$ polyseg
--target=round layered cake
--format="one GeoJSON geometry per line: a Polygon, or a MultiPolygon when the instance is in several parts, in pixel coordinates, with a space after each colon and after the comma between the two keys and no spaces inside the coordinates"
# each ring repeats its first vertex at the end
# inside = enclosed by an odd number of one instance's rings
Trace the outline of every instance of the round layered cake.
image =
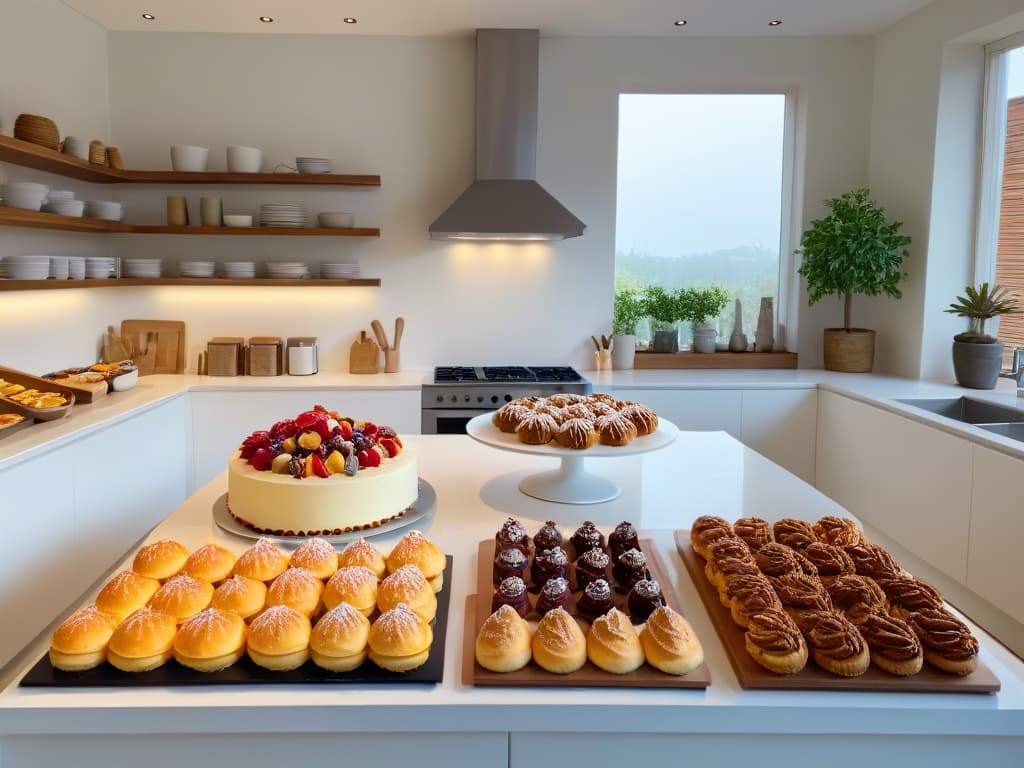
{"type": "Polygon", "coordinates": [[[228,460],[228,509],[234,518],[258,532],[279,535],[333,535],[375,527],[403,515],[419,495],[415,452],[405,447],[393,429],[345,417],[317,406],[292,420],[280,421],[268,430],[254,432],[228,460]]]}

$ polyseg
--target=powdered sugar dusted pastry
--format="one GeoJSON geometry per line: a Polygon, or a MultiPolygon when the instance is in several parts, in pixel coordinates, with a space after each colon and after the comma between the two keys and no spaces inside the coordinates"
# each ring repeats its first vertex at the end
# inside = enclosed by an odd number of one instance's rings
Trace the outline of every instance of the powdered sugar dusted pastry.
{"type": "Polygon", "coordinates": [[[593,522],[589,520],[585,520],[574,532],[571,538],[571,541],[575,549],[577,558],[591,549],[595,548],[604,549],[606,542],[603,534],[598,530],[593,522]]]}
{"type": "Polygon", "coordinates": [[[733,524],[733,529],[736,536],[744,541],[751,550],[755,551],[766,544],[774,540],[771,526],[767,521],[757,517],[749,517],[736,520],[733,524]]]}
{"type": "Polygon", "coordinates": [[[557,430],[558,424],[551,415],[534,411],[522,418],[515,432],[521,442],[532,445],[541,445],[546,444],[552,440],[557,430]]]}
{"type": "Polygon", "coordinates": [[[598,435],[591,420],[580,418],[570,418],[562,422],[555,433],[555,440],[563,447],[580,450],[589,448],[598,441],[598,435]]]}
{"type": "Polygon", "coordinates": [[[687,620],[668,606],[661,606],[650,615],[640,635],[647,662],[657,669],[668,674],[684,675],[693,670],[703,662],[704,654],[700,643],[687,620]]]}
{"type": "Polygon", "coordinates": [[[645,406],[638,403],[633,403],[627,405],[620,411],[621,415],[627,418],[633,423],[636,428],[638,436],[645,436],[654,432],[658,427],[658,418],[655,412],[645,406]]]}
{"type": "Polygon", "coordinates": [[[555,674],[567,674],[579,669],[587,662],[587,650],[585,637],[576,621],[563,608],[556,608],[544,614],[532,639],[533,659],[544,669],[555,674]]]}
{"type": "Polygon", "coordinates": [[[581,418],[589,420],[594,420],[594,414],[588,406],[581,402],[566,406],[564,409],[565,416],[570,419],[575,418],[581,418]]]}
{"type": "Polygon", "coordinates": [[[568,418],[563,408],[552,405],[548,403],[537,405],[534,409],[534,413],[541,414],[545,414],[550,416],[555,420],[556,424],[560,424],[568,418]]]}
{"type": "Polygon", "coordinates": [[[520,616],[525,617],[530,612],[531,608],[525,582],[519,577],[513,576],[500,581],[492,597],[491,611],[495,611],[503,605],[511,606],[520,616]]]}
{"type": "Polygon", "coordinates": [[[526,621],[508,605],[502,605],[485,620],[478,633],[475,645],[475,656],[478,663],[486,669],[496,672],[510,672],[520,669],[529,663],[532,654],[530,629],[526,621]]]}
{"type": "Polygon", "coordinates": [[[508,433],[516,432],[515,431],[523,417],[530,413],[531,409],[524,405],[515,402],[511,402],[504,405],[495,412],[492,417],[492,424],[503,432],[508,433]]]}
{"type": "Polygon", "coordinates": [[[595,427],[600,437],[601,444],[612,446],[621,446],[630,444],[637,436],[637,428],[631,420],[620,414],[616,413],[599,417],[595,423],[595,427]]]}
{"type": "Polygon", "coordinates": [[[594,620],[586,636],[587,656],[597,667],[614,674],[626,674],[639,668],[645,662],[644,652],[635,629],[627,616],[613,607],[610,611],[594,620]]]}

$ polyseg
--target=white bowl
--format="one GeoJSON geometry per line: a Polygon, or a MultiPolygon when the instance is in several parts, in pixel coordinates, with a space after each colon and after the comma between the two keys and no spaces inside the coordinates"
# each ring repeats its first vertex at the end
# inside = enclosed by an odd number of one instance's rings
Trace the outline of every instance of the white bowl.
{"type": "Polygon", "coordinates": [[[32,182],[10,182],[0,185],[0,193],[5,197],[8,193],[21,192],[29,192],[46,194],[49,190],[48,186],[43,184],[32,182]]]}
{"type": "Polygon", "coordinates": [[[74,200],[61,199],[57,200],[52,200],[42,206],[42,211],[61,215],[77,217],[82,217],[84,212],[85,205],[85,201],[79,200],[74,200]]]}
{"type": "Polygon", "coordinates": [[[253,222],[253,217],[250,215],[224,214],[223,219],[224,225],[230,227],[251,227],[253,222]]]}
{"type": "Polygon", "coordinates": [[[111,379],[111,386],[114,391],[123,391],[133,388],[138,382],[138,367],[133,370],[117,376],[111,379]]]}
{"type": "Polygon", "coordinates": [[[119,221],[123,216],[124,207],[121,203],[112,201],[96,200],[85,201],[84,212],[86,217],[115,221],[119,221]]]}
{"type": "Polygon", "coordinates": [[[331,173],[332,169],[332,165],[330,160],[325,158],[296,158],[296,165],[297,169],[300,173],[313,174],[331,173]]]}
{"type": "Polygon", "coordinates": [[[51,202],[58,200],[70,200],[74,199],[74,192],[70,190],[64,190],[50,189],[47,194],[48,200],[51,202]]]}
{"type": "Polygon", "coordinates": [[[5,206],[21,209],[37,211],[41,210],[42,205],[45,198],[45,192],[17,191],[5,190],[3,196],[3,202],[5,206]]]}
{"type": "Polygon", "coordinates": [[[260,148],[233,145],[227,147],[227,168],[229,172],[250,173],[257,173],[262,170],[263,160],[263,152],[260,148]]]}
{"type": "Polygon", "coordinates": [[[205,172],[207,168],[209,152],[208,148],[190,145],[179,145],[170,147],[172,169],[178,172],[205,172]]]}
{"type": "Polygon", "coordinates": [[[321,227],[330,228],[351,228],[354,224],[354,217],[352,213],[348,212],[321,212],[318,216],[318,220],[321,227]]]}

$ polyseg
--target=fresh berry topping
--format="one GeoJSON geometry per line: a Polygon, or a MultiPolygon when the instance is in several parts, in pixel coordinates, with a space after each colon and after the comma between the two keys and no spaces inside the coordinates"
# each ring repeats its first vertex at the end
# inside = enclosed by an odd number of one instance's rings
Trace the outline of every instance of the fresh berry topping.
{"type": "Polygon", "coordinates": [[[340,428],[342,437],[346,440],[350,439],[353,433],[352,424],[348,421],[343,420],[338,423],[340,428]]]}
{"type": "Polygon", "coordinates": [[[308,461],[312,467],[313,473],[319,477],[324,478],[329,477],[331,473],[317,454],[314,454],[309,457],[308,461]]]}
{"type": "Polygon", "coordinates": [[[332,450],[326,442],[320,445],[314,453],[322,459],[326,459],[332,452],[332,450]]]}
{"type": "Polygon", "coordinates": [[[271,438],[282,438],[291,437],[295,435],[297,428],[293,420],[287,419],[278,422],[274,424],[270,431],[271,438]]]}
{"type": "Polygon", "coordinates": [[[340,435],[334,435],[323,444],[332,452],[339,451],[344,458],[352,451],[352,444],[348,442],[340,435]]]}
{"type": "Polygon", "coordinates": [[[368,436],[372,436],[377,434],[378,430],[377,424],[368,421],[364,423],[363,429],[363,433],[368,436]]]}
{"type": "Polygon", "coordinates": [[[272,465],[273,458],[268,448],[257,448],[249,462],[257,471],[269,471],[272,465]]]}
{"type": "Polygon", "coordinates": [[[313,410],[315,412],[326,414],[330,413],[323,405],[315,404],[313,410]]]}
{"type": "Polygon", "coordinates": [[[295,422],[299,432],[316,431],[322,439],[330,436],[330,431],[327,425],[327,417],[326,413],[315,411],[308,411],[301,414],[296,418],[295,422]]]}
{"type": "Polygon", "coordinates": [[[369,449],[374,443],[361,432],[354,432],[351,437],[351,441],[357,453],[363,452],[369,449]]]}
{"type": "Polygon", "coordinates": [[[386,437],[389,438],[395,438],[397,435],[396,431],[391,427],[382,425],[377,427],[377,436],[378,440],[386,437]]]}
{"type": "Polygon", "coordinates": [[[345,474],[349,476],[355,476],[360,467],[360,464],[356,454],[352,452],[345,458],[344,469],[345,474]]]}
{"type": "Polygon", "coordinates": [[[361,450],[356,454],[360,467],[366,467],[369,460],[369,453],[365,450],[361,450]]]}
{"type": "Polygon", "coordinates": [[[379,446],[384,449],[389,457],[395,457],[401,452],[401,448],[395,439],[386,437],[379,440],[379,446]]]}

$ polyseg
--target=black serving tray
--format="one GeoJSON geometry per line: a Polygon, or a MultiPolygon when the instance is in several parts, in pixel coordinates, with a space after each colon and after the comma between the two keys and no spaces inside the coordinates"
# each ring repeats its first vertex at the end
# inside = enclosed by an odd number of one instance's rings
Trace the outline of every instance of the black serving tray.
{"type": "Polygon", "coordinates": [[[367,659],[358,669],[347,672],[331,672],[320,668],[310,660],[296,670],[285,672],[271,671],[258,666],[247,657],[228,668],[214,673],[201,673],[180,665],[174,660],[152,671],[140,673],[124,672],[107,663],[83,672],[68,672],[55,669],[45,654],[18,684],[23,687],[66,687],[70,688],[93,687],[143,687],[162,686],[316,684],[440,683],[443,679],[445,648],[451,593],[452,556],[448,555],[436,614],[433,624],[433,640],[427,662],[417,669],[403,673],[383,670],[367,659]]]}

